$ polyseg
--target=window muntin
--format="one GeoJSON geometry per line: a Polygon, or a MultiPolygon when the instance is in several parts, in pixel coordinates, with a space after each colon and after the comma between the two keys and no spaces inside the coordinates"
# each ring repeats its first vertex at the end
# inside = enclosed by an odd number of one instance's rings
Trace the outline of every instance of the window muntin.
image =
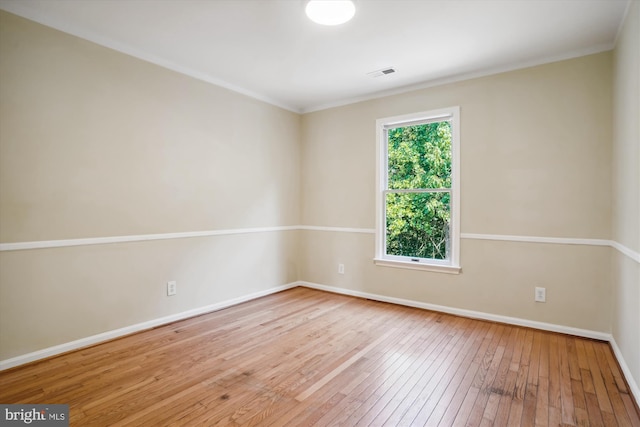
{"type": "Polygon", "coordinates": [[[458,192],[459,126],[458,121],[459,107],[378,120],[378,209],[376,233],[376,262],[380,264],[413,268],[427,268],[434,265],[438,271],[457,272],[459,268],[459,223],[458,192]]]}

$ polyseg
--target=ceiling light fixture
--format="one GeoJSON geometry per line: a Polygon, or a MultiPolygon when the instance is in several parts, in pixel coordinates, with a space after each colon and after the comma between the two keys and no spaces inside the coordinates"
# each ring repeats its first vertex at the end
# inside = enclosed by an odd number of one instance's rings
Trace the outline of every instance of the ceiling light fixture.
{"type": "Polygon", "coordinates": [[[305,12],[310,19],[318,24],[332,26],[342,24],[352,19],[355,13],[355,6],[352,0],[311,0],[306,4],[305,12]]]}

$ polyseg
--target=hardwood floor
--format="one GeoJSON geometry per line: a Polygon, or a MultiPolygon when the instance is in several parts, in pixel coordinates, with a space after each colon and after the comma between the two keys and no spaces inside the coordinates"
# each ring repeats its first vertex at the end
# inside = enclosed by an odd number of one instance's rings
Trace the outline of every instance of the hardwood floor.
{"type": "Polygon", "coordinates": [[[0,372],[0,403],[69,403],[72,426],[222,426],[245,425],[278,426],[574,426],[640,426],[640,416],[607,343],[349,297],[302,288],[297,288],[212,313],[175,323],[12,370],[0,372]]]}

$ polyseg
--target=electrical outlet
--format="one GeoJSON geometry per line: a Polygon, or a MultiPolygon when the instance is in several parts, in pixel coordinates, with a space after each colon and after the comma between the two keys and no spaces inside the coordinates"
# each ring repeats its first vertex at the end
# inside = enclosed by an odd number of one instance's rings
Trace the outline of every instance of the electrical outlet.
{"type": "Polygon", "coordinates": [[[345,270],[344,268],[344,264],[338,264],[338,273],[340,274],[344,274],[345,270]]]}
{"type": "Polygon", "coordinates": [[[542,287],[535,287],[535,301],[538,302],[546,302],[546,288],[542,287]]]}
{"type": "Polygon", "coordinates": [[[171,281],[167,282],[167,296],[171,296],[176,295],[177,291],[177,282],[175,281],[171,281]]]}

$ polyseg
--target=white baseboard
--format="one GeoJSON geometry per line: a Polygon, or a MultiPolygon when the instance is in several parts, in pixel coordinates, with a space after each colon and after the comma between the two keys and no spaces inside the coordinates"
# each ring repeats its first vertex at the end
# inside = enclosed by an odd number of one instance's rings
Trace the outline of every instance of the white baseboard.
{"type": "Polygon", "coordinates": [[[356,291],[313,283],[307,282],[299,282],[301,286],[336,293],[364,298],[418,308],[447,313],[470,318],[493,321],[508,324],[533,328],[548,331],[556,332],[583,337],[605,341],[610,341],[612,338],[611,334],[559,325],[506,316],[439,305],[392,297],[364,292],[356,291]]]}
{"type": "Polygon", "coordinates": [[[58,345],[33,352],[8,359],[0,361],[0,371],[74,350],[86,347],[134,333],[177,321],[203,314],[219,310],[248,301],[285,290],[299,286],[297,282],[292,283],[232,299],[163,317],[94,335],[70,342],[58,345]]]}
{"type": "Polygon", "coordinates": [[[612,334],[535,321],[475,311],[444,306],[397,298],[323,285],[309,282],[301,281],[299,285],[305,287],[340,294],[364,298],[412,307],[419,308],[477,319],[492,321],[542,330],[561,333],[609,342],[630,389],[631,396],[640,408],[640,390],[612,334]]]}
{"type": "Polygon", "coordinates": [[[640,407],[640,388],[638,384],[635,380],[623,356],[621,351],[616,342],[613,336],[609,341],[615,356],[621,369],[627,383],[630,389],[631,397],[635,399],[637,405],[640,407]]]}

